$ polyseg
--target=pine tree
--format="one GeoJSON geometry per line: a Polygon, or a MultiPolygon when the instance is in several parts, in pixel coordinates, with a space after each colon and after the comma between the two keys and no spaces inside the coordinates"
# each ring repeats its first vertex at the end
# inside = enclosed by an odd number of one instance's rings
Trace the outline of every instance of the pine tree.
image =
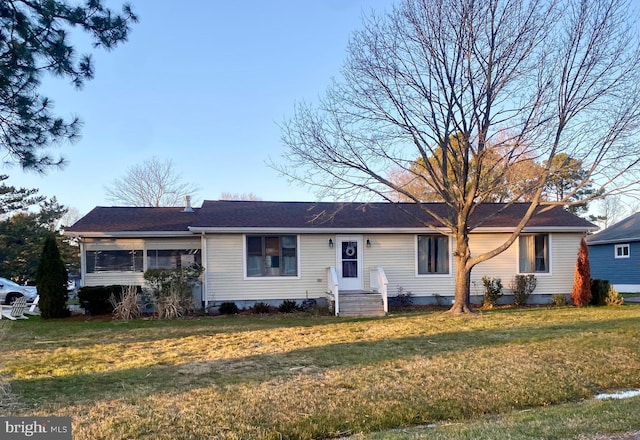
{"type": "Polygon", "coordinates": [[[52,233],[46,238],[37,273],[36,282],[38,293],[40,296],[39,305],[43,319],[68,317],[69,313],[66,304],[68,298],[67,287],[68,276],[64,263],[61,258],[60,254],[54,234],[52,233]]]}
{"type": "Polygon", "coordinates": [[[574,284],[571,296],[574,305],[580,307],[588,304],[591,300],[592,296],[590,284],[590,278],[591,278],[587,244],[584,239],[582,239],[580,245],[574,278],[574,284]]]}
{"type": "Polygon", "coordinates": [[[81,122],[76,118],[66,120],[53,114],[53,105],[49,99],[39,93],[42,79],[47,75],[70,80],[78,89],[94,76],[94,67],[90,54],[80,55],[72,43],[72,37],[83,31],[90,36],[94,46],[109,50],[127,40],[131,24],[138,20],[128,4],[123,5],[120,15],[105,7],[103,0],[87,0],[82,6],[79,1],[59,0],[39,0],[35,1],[13,0],[2,0],[0,4],[0,148],[4,162],[18,163],[23,167],[43,172],[53,166],[61,165],[64,160],[50,156],[48,147],[66,140],[72,141],[78,137],[81,122]]]}

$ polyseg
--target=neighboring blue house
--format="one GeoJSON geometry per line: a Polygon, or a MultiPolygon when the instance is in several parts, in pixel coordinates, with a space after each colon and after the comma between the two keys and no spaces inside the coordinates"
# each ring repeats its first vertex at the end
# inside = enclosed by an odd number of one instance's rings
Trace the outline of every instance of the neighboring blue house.
{"type": "Polygon", "coordinates": [[[619,292],[640,292],[640,212],[634,214],[596,234],[591,235],[586,238],[589,249],[589,255],[592,278],[605,279],[609,280],[619,292]]]}

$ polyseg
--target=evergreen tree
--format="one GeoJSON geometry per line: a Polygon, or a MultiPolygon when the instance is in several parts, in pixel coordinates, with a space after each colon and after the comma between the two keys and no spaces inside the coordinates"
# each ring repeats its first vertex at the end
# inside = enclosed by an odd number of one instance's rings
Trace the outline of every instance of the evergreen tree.
{"type": "Polygon", "coordinates": [[[67,288],[68,275],[64,263],[61,258],[55,235],[52,233],[46,238],[37,273],[36,284],[40,297],[39,306],[41,310],[41,316],[46,319],[49,318],[61,318],[70,315],[66,305],[68,297],[67,288]]]}
{"type": "Polygon", "coordinates": [[[55,232],[58,248],[68,270],[76,272],[80,268],[79,247],[60,233],[62,227],[61,218],[67,213],[67,208],[59,204],[55,197],[39,204],[40,212],[20,212],[9,214],[8,218],[0,221],[0,273],[21,284],[35,281],[38,266],[44,244],[47,237],[51,232],[55,232]]]}
{"type": "Polygon", "coordinates": [[[590,266],[588,254],[588,248],[584,239],[582,239],[580,245],[574,278],[574,284],[571,296],[574,305],[580,307],[588,304],[591,300],[592,296],[590,282],[591,275],[590,272],[590,266]]]}
{"type": "Polygon", "coordinates": [[[68,78],[78,89],[95,74],[90,55],[79,56],[70,41],[74,29],[81,29],[91,36],[95,47],[102,47],[108,50],[127,39],[130,24],[138,20],[128,5],[124,4],[121,14],[115,14],[103,5],[102,0],[87,0],[84,5],[76,5],[64,0],[2,0],[0,4],[0,150],[5,150],[2,160],[20,163],[21,167],[42,171],[62,163],[61,159],[51,157],[47,152],[47,147],[65,140],[72,140],[77,137],[80,124],[77,118],[65,120],[52,114],[52,102],[38,92],[43,74],[48,73],[61,78],[68,78]]]}
{"type": "Polygon", "coordinates": [[[4,215],[14,211],[26,210],[31,206],[41,202],[46,198],[46,197],[37,195],[38,189],[17,188],[13,186],[6,185],[4,181],[8,179],[9,175],[0,175],[0,215],[4,215]]]}

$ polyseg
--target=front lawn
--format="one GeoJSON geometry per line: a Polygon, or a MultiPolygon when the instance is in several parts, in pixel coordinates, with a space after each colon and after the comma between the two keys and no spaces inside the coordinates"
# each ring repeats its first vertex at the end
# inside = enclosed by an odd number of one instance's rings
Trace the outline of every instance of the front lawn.
{"type": "MultiPolygon", "coordinates": [[[[355,319],[275,315],[263,316],[208,317],[171,321],[147,320],[129,322],[89,319],[43,321],[37,318],[21,322],[0,321],[0,375],[10,384],[12,395],[1,394],[0,415],[73,416],[73,440],[85,439],[322,438],[423,425],[435,425],[434,433],[456,424],[473,425],[496,415],[532,410],[540,419],[551,406],[568,402],[579,406],[599,392],[640,388],[640,305],[616,307],[503,309],[482,312],[477,318],[452,318],[437,312],[402,314],[376,319],[355,319]]],[[[640,429],[638,418],[600,427],[610,431],[640,429]]]]}

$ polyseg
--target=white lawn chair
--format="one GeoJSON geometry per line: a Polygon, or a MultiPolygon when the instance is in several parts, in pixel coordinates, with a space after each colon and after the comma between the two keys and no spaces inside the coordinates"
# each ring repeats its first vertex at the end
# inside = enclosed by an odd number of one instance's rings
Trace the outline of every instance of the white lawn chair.
{"type": "Polygon", "coordinates": [[[40,311],[38,307],[39,299],[39,295],[37,295],[33,302],[29,306],[24,312],[25,315],[35,316],[39,316],[40,315],[40,311]]]}
{"type": "Polygon", "coordinates": [[[27,319],[29,318],[23,314],[27,310],[26,297],[22,296],[14,301],[12,305],[8,306],[2,306],[2,312],[0,318],[6,318],[12,320],[23,319],[27,319]]]}

